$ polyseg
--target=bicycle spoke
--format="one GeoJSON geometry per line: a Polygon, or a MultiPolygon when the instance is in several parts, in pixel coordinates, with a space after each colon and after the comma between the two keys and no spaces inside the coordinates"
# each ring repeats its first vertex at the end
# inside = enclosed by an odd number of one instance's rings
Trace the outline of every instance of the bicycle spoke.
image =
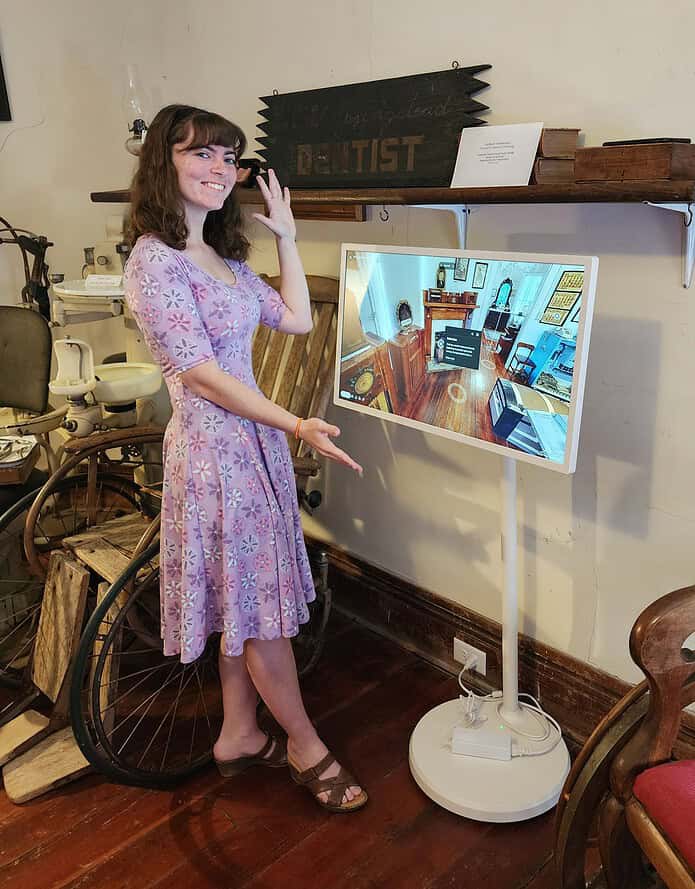
{"type": "Polygon", "coordinates": [[[100,683],[99,688],[101,689],[129,678],[147,673],[151,675],[158,670],[163,669],[169,665],[165,662],[155,667],[147,667],[142,670],[136,671],[125,676],[119,676],[114,679],[112,679],[105,683],[100,683]]]}
{"type": "MultiPolygon", "coordinates": [[[[160,730],[165,723],[170,712],[171,714],[173,708],[174,714],[172,717],[172,729],[174,723],[175,715],[177,710],[181,695],[187,684],[183,686],[183,681],[186,671],[185,668],[180,671],[179,690],[172,703],[154,732],[149,743],[138,761],[137,766],[140,767],[145,757],[155,740],[160,730]]],[[[165,761],[172,730],[170,729],[162,761],[162,769],[165,761]]]]}
{"type": "Polygon", "coordinates": [[[133,716],[147,703],[147,707],[140,717],[140,718],[122,745],[117,751],[120,755],[123,749],[134,733],[140,725],[153,705],[157,697],[164,691],[167,686],[171,684],[171,678],[176,668],[175,666],[172,672],[163,685],[154,692],[147,698],[133,711],[123,720],[115,728],[119,727],[129,720],[133,716]]]}

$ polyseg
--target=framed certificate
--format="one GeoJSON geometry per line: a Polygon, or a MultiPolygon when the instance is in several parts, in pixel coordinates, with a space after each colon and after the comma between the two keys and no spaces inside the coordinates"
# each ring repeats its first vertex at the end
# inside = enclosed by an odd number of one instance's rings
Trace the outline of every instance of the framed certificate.
{"type": "Polygon", "coordinates": [[[574,304],[579,295],[579,292],[556,290],[553,294],[546,308],[553,308],[570,310],[574,304]]]}
{"type": "Polygon", "coordinates": [[[565,271],[557,285],[556,290],[569,291],[581,291],[584,284],[584,272],[580,270],[574,270],[572,271],[565,271]]]}
{"type": "Polygon", "coordinates": [[[557,309],[548,307],[540,318],[540,323],[558,326],[562,326],[566,320],[569,314],[568,310],[557,309]]]}

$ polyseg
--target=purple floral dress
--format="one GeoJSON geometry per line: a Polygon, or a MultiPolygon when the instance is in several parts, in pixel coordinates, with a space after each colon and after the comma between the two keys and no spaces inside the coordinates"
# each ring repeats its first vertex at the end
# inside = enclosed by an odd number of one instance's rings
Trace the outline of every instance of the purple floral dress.
{"type": "Polygon", "coordinates": [[[227,261],[238,281],[234,287],[215,279],[177,251],[150,235],[139,238],[130,256],[125,273],[126,300],[154,358],[160,365],[168,388],[173,412],[164,437],[164,479],[160,565],[161,587],[161,627],[165,655],[180,654],[181,662],[190,663],[202,653],[209,635],[221,631],[223,653],[232,656],[241,654],[247,638],[271,639],[294,636],[309,617],[307,604],[316,597],[301,527],[291,456],[283,431],[244,419],[197,395],[183,385],[179,374],[213,358],[228,373],[259,392],[252,370],[251,347],[253,334],[259,322],[277,329],[285,308],[280,296],[240,261],[227,261]]]}

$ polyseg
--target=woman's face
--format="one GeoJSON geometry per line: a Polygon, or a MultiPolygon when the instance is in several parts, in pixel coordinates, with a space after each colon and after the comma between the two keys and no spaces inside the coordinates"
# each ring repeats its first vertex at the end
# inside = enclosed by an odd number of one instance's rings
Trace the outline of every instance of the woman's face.
{"type": "Polygon", "coordinates": [[[184,202],[189,208],[207,212],[220,209],[233,188],[237,178],[236,153],[234,149],[218,145],[189,148],[187,142],[174,144],[172,154],[172,162],[177,172],[179,188],[184,202]]]}

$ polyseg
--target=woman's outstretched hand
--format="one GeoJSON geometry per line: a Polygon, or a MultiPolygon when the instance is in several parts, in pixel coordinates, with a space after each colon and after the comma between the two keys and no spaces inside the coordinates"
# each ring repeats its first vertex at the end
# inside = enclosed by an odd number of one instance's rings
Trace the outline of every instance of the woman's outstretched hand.
{"type": "Polygon", "coordinates": [[[340,435],[340,429],[319,418],[310,418],[302,421],[298,436],[320,454],[346,466],[352,469],[362,476],[363,468],[344,451],[337,447],[330,439],[340,435]]]}
{"type": "Polygon", "coordinates": [[[267,185],[260,175],[255,178],[265,202],[267,215],[253,212],[253,217],[267,227],[279,239],[288,239],[294,241],[296,234],[296,224],[292,213],[289,189],[281,187],[274,171],[271,168],[268,172],[268,183],[267,185]]]}

